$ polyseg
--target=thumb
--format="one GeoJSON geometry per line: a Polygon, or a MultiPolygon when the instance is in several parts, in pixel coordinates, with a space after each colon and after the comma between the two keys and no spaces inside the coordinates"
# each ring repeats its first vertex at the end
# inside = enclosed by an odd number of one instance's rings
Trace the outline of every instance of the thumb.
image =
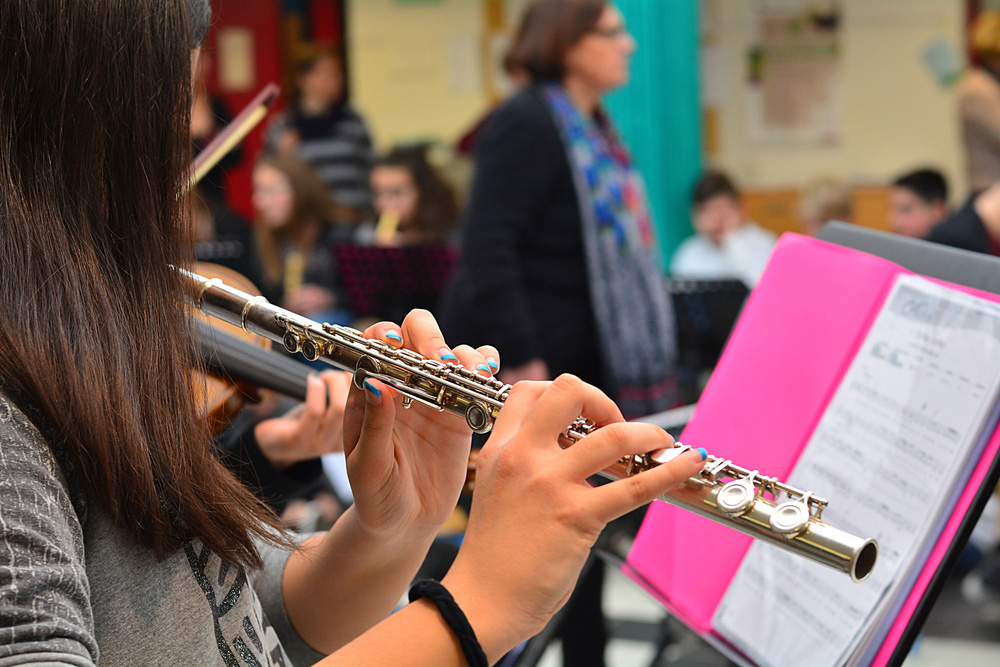
{"type": "Polygon", "coordinates": [[[361,393],[365,404],[363,421],[361,425],[356,444],[348,454],[349,465],[364,477],[374,476],[384,480],[383,475],[389,474],[386,467],[391,465],[393,460],[392,449],[392,434],[395,412],[395,405],[384,384],[375,379],[366,379],[361,393]]]}

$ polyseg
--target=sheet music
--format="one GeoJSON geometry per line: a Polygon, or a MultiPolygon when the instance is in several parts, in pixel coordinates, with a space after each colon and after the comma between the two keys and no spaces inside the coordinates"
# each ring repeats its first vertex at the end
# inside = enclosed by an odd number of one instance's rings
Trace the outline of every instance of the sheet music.
{"type": "MultiPolygon", "coordinates": [[[[870,665],[881,648],[881,644],[889,632],[900,610],[906,601],[906,591],[910,591],[921,573],[921,567],[912,567],[906,577],[897,579],[894,591],[884,596],[877,609],[872,615],[873,621],[865,624],[865,628],[849,658],[845,664],[851,667],[858,665],[870,665]]],[[[936,539],[942,532],[985,449],[1000,422],[1000,403],[997,403],[988,417],[970,456],[954,484],[938,520],[926,535],[925,542],[916,559],[916,563],[926,563],[936,544],[936,539]]]]}
{"type": "Polygon", "coordinates": [[[814,432],[788,483],[831,500],[823,519],[853,534],[876,537],[880,547],[879,560],[868,581],[856,585],[845,575],[756,541],[746,555],[712,621],[716,631],[760,665],[838,665],[864,652],[858,642],[894,603],[902,587],[933,543],[934,531],[949,503],[955,501],[953,491],[976,448],[985,442],[982,433],[996,406],[1000,376],[1000,310],[993,304],[958,293],[916,276],[899,277],[814,432]]]}

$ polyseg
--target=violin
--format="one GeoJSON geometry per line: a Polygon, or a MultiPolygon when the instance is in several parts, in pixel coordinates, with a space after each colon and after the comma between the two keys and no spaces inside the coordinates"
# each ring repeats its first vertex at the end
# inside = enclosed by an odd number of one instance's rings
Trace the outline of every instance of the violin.
{"type": "MultiPolygon", "coordinates": [[[[210,424],[213,433],[218,433],[235,417],[248,401],[259,402],[264,389],[276,391],[304,401],[309,369],[293,359],[271,350],[271,342],[267,339],[193,310],[192,314],[195,334],[207,374],[197,373],[193,383],[199,412],[210,424]],[[241,359],[254,359],[254,363],[239,363],[241,359]]],[[[197,262],[194,269],[204,275],[222,280],[254,295],[260,295],[255,286],[240,273],[219,265],[197,262]]]]}

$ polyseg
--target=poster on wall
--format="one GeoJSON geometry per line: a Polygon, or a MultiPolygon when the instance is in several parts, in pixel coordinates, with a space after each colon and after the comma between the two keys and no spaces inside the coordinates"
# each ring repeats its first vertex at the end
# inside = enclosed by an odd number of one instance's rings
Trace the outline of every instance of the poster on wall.
{"type": "Polygon", "coordinates": [[[751,35],[747,56],[747,104],[746,113],[750,140],[758,145],[819,146],[835,146],[840,138],[842,8],[839,2],[828,0],[754,0],[752,7],[751,35]]]}
{"type": "Polygon", "coordinates": [[[217,40],[218,79],[220,91],[224,93],[245,93],[251,91],[257,84],[256,69],[255,65],[256,61],[253,30],[243,27],[224,27],[218,29],[217,40]]]}

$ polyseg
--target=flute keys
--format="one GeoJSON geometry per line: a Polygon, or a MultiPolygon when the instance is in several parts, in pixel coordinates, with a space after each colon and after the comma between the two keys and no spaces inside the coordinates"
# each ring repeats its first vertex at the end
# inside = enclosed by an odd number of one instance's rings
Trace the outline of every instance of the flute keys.
{"type": "Polygon", "coordinates": [[[290,330],[282,336],[282,344],[289,353],[295,353],[299,351],[300,347],[300,337],[290,330]]]}
{"type": "Polygon", "coordinates": [[[778,505],[774,510],[769,521],[771,528],[777,533],[786,537],[790,538],[800,534],[807,528],[811,517],[808,502],[810,493],[799,500],[789,500],[778,505]]]}
{"type": "Polygon", "coordinates": [[[285,332],[282,338],[282,344],[289,353],[301,352],[304,357],[310,361],[314,361],[323,355],[323,349],[321,343],[310,338],[290,330],[285,332]]]}
{"type": "Polygon", "coordinates": [[[301,348],[300,350],[304,358],[310,361],[316,361],[322,354],[322,346],[316,341],[308,338],[301,342],[301,348]]]}
{"type": "MultiPolygon", "coordinates": [[[[360,389],[364,389],[364,383],[369,374],[373,374],[378,375],[382,373],[382,365],[378,360],[368,356],[363,356],[358,359],[353,379],[354,385],[360,389]]],[[[409,407],[408,405],[403,407],[409,407]]]]}
{"type": "Polygon", "coordinates": [[[491,413],[488,407],[478,402],[473,402],[466,408],[465,415],[467,423],[474,433],[486,433],[490,431],[492,427],[491,413]]]}
{"type": "Polygon", "coordinates": [[[749,477],[739,479],[728,482],[717,492],[716,503],[719,509],[730,516],[740,516],[750,510],[756,500],[757,490],[753,481],[758,471],[754,471],[749,477]]]}

